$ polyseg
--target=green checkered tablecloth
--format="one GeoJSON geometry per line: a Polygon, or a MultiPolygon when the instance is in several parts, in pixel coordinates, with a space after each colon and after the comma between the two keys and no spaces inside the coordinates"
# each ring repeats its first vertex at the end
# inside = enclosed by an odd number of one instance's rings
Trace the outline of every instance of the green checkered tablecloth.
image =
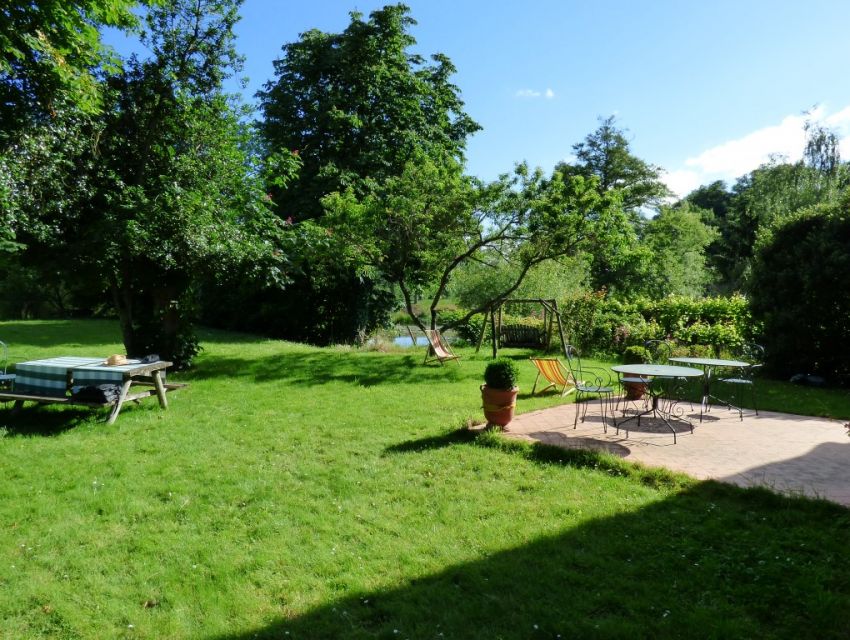
{"type": "MultiPolygon", "coordinates": [[[[74,386],[95,386],[103,384],[121,384],[124,378],[124,374],[134,369],[138,369],[140,365],[139,360],[130,360],[128,365],[107,366],[102,364],[102,359],[95,364],[82,365],[73,368],[72,375],[74,386]]],[[[164,370],[162,376],[163,382],[165,378],[164,370]]]]}
{"type": "Polygon", "coordinates": [[[15,369],[16,377],[14,383],[14,392],[19,393],[46,396],[65,397],[69,386],[69,371],[78,366],[90,365],[102,362],[103,358],[65,357],[23,362],[16,364],[15,369]]]}

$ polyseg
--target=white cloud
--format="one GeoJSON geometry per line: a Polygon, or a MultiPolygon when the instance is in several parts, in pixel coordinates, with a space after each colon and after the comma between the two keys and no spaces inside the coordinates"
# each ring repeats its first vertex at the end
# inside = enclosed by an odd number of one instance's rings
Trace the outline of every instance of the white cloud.
{"type": "Polygon", "coordinates": [[[686,195],[701,185],[701,181],[700,174],[696,171],[684,169],[664,173],[663,180],[671,190],[680,197],[686,195]]]}
{"type": "Polygon", "coordinates": [[[680,198],[698,186],[718,180],[724,180],[730,183],[769,161],[772,156],[780,156],[794,163],[802,157],[805,144],[804,126],[807,120],[823,123],[838,134],[840,138],[839,149],[843,159],[850,157],[850,106],[827,116],[823,107],[817,107],[807,114],[786,116],[779,124],[765,127],[733,140],[728,141],[708,149],[697,155],[686,159],[683,166],[666,173],[663,180],[680,198]]]}
{"type": "Polygon", "coordinates": [[[518,90],[514,95],[518,98],[529,99],[534,99],[544,97],[547,99],[553,99],[555,95],[554,91],[550,88],[546,88],[545,91],[541,91],[534,89],[526,88],[518,90]]]}

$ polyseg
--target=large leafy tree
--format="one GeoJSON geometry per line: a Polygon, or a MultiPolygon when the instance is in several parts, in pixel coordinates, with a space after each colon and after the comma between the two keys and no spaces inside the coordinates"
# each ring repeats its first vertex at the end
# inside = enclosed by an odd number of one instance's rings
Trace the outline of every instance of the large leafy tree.
{"type": "Polygon", "coordinates": [[[100,34],[102,25],[131,30],[138,22],[131,10],[140,3],[135,0],[40,0],[36,2],[11,2],[0,5],[0,256],[21,248],[13,229],[20,225],[21,210],[28,206],[28,197],[63,183],[61,176],[67,157],[72,154],[78,138],[73,133],[81,115],[97,113],[101,105],[101,86],[96,77],[98,70],[117,62],[109,49],[102,44],[100,34]]]}
{"type": "Polygon", "coordinates": [[[642,209],[656,207],[671,194],[668,188],[661,178],[661,168],[646,162],[632,154],[627,136],[627,130],[618,127],[614,115],[600,120],[600,126],[582,141],[573,145],[573,149],[576,159],[572,170],[586,176],[594,176],[598,178],[598,189],[603,192],[616,188],[621,193],[622,205],[626,211],[634,213],[642,209]]]}
{"type": "Polygon", "coordinates": [[[693,297],[702,296],[711,279],[711,274],[707,266],[705,249],[719,234],[714,228],[708,226],[701,220],[702,214],[698,209],[692,209],[687,203],[676,207],[662,207],[657,215],[646,223],[643,233],[643,243],[652,256],[649,271],[650,292],[659,298],[671,295],[683,295],[693,297]]]}
{"type": "Polygon", "coordinates": [[[604,289],[619,297],[627,297],[647,293],[648,273],[651,266],[651,255],[638,239],[645,221],[643,213],[658,207],[670,193],[661,178],[661,169],[639,158],[632,153],[626,130],[619,127],[614,116],[600,119],[599,127],[573,146],[575,161],[571,164],[563,163],[557,167],[563,174],[596,178],[596,187],[600,194],[617,191],[622,207],[632,224],[632,230],[613,253],[599,247],[590,253],[591,263],[590,278],[593,289],[604,289]]]}
{"type": "Polygon", "coordinates": [[[799,210],[821,203],[836,203],[850,184],[850,168],[840,160],[837,135],[823,126],[810,122],[806,124],[806,144],[803,157],[799,162],[790,163],[778,157],[739,178],[728,193],[722,183],[715,183],[692,192],[686,199],[690,203],[712,211],[713,215],[705,219],[707,223],[717,228],[720,235],[707,249],[710,263],[714,268],[717,278],[714,287],[721,292],[742,291],[753,259],[753,248],[760,232],[781,223],[784,218],[799,210]]]}
{"type": "MultiPolygon", "coordinates": [[[[417,42],[409,32],[414,23],[407,7],[399,3],[374,11],[368,17],[352,12],[349,26],[339,34],[313,30],[304,33],[298,41],[284,46],[282,57],[275,62],[275,77],[259,94],[263,115],[260,129],[268,153],[297,152],[303,165],[297,178],[285,189],[269,186],[280,215],[298,222],[311,219],[328,228],[321,202],[327,194],[349,192],[354,199],[368,198],[389,180],[401,176],[412,158],[422,158],[440,164],[447,158],[462,162],[467,137],[480,127],[465,113],[459,91],[449,80],[456,69],[443,54],[432,55],[430,61],[411,51],[417,42]]],[[[302,276],[292,285],[299,301],[281,309],[293,337],[305,336],[317,342],[354,340],[381,322],[396,301],[380,271],[358,268],[345,260],[343,247],[340,252],[311,257],[302,276]]]]}
{"type": "Polygon", "coordinates": [[[105,63],[116,62],[110,50],[101,43],[100,28],[106,26],[130,29],[139,22],[131,10],[140,3],[136,0],[39,0],[35,2],[5,2],[0,10],[0,117],[5,132],[44,117],[54,117],[61,108],[71,106],[85,113],[95,113],[100,107],[100,88],[94,73],[105,63]]]}
{"type": "Polygon", "coordinates": [[[238,269],[244,276],[260,271],[273,277],[285,265],[275,230],[282,231],[283,222],[268,210],[256,168],[246,151],[248,133],[221,87],[222,82],[241,62],[233,46],[233,26],[238,19],[239,0],[177,0],[149,11],[147,44],[153,54],[149,60],[130,59],[123,72],[109,77],[101,123],[88,129],[87,149],[74,160],[79,184],[83,185],[74,205],[48,215],[34,213],[27,226],[31,241],[46,247],[50,256],[60,256],[63,267],[105,293],[119,315],[125,346],[130,354],[153,352],[186,365],[198,349],[192,325],[195,312],[197,287],[202,278],[238,269]]]}
{"type": "Polygon", "coordinates": [[[283,46],[283,56],[274,62],[276,78],[266,84],[259,96],[264,117],[260,127],[270,150],[297,149],[304,164],[296,181],[285,191],[274,193],[281,210],[297,219],[321,215],[320,197],[351,187],[359,197],[371,190],[370,185],[401,174],[406,163],[418,152],[434,157],[447,154],[461,160],[467,137],[480,128],[464,111],[458,89],[449,80],[456,69],[445,55],[434,54],[429,65],[422,56],[409,51],[417,43],[408,30],[416,24],[405,5],[397,4],[372,12],[367,19],[354,11],[349,25],[342,33],[326,33],[315,29],[302,34],[300,40],[283,46]]]}
{"type": "Polygon", "coordinates": [[[735,271],[735,263],[731,256],[730,245],[731,232],[729,214],[732,203],[733,195],[727,188],[723,181],[716,181],[706,185],[701,186],[687,195],[681,204],[686,204],[700,212],[702,222],[716,231],[714,238],[705,248],[706,266],[713,275],[708,285],[716,294],[730,294],[730,275],[735,271]]]}
{"type": "Polygon", "coordinates": [[[438,327],[438,308],[456,271],[472,261],[502,273],[507,263],[510,275],[464,316],[442,324],[443,330],[467,321],[517,291],[530,271],[538,265],[599,247],[613,250],[629,227],[614,191],[599,193],[595,179],[555,172],[550,178],[523,165],[493,184],[479,185],[463,175],[456,162],[438,163],[420,157],[407,164],[401,176],[388,180],[382,189],[359,201],[352,192],[325,199],[330,218],[344,232],[351,260],[376,271],[400,288],[409,314],[424,328],[413,312],[414,295],[427,292],[430,302],[430,327],[438,327]]]}

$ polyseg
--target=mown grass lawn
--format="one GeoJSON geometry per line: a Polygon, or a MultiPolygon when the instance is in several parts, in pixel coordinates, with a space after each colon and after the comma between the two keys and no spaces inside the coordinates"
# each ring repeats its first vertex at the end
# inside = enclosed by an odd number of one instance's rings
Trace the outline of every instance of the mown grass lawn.
{"type": "MultiPolygon", "coordinates": [[[[422,367],[420,352],[387,354],[318,348],[208,331],[195,369],[174,377],[192,386],[169,396],[170,409],[162,413],[153,400],[125,410],[115,425],[105,426],[102,413],[55,407],[0,414],[0,638],[552,638],[587,637],[846,638],[850,624],[850,512],[835,505],[690,480],[683,476],[641,469],[604,456],[516,444],[490,434],[474,438],[461,426],[480,417],[479,383],[487,359],[464,350],[461,365],[422,367]]],[[[121,351],[116,324],[108,322],[0,322],[0,337],[11,344],[14,360],[60,355],[105,355],[121,351]]],[[[763,407],[849,417],[847,393],[806,390],[806,404],[787,407],[788,385],[770,383],[763,407]]],[[[556,396],[528,399],[534,371],[523,361],[521,411],[563,402],[556,396]]]]}

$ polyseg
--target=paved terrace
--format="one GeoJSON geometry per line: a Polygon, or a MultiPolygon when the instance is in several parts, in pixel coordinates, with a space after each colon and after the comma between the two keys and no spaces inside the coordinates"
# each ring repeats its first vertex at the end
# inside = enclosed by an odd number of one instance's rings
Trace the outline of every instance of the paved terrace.
{"type": "Polygon", "coordinates": [[[745,487],[764,486],[783,493],[824,498],[850,507],[850,439],[847,428],[841,421],[764,411],[745,411],[742,422],[737,412],[715,407],[699,423],[699,408],[694,412],[685,404],[685,414],[694,422],[694,433],[684,422],[672,421],[678,435],[675,445],[671,431],[659,420],[642,418],[639,428],[634,419],[629,422],[629,438],[621,427],[619,436],[609,422],[607,434],[603,430],[599,401],[590,401],[586,421],[573,430],[576,405],[572,403],[517,416],[505,432],[507,436],[565,447],[606,451],[627,460],[683,472],[699,479],[714,479],[745,487]]]}

